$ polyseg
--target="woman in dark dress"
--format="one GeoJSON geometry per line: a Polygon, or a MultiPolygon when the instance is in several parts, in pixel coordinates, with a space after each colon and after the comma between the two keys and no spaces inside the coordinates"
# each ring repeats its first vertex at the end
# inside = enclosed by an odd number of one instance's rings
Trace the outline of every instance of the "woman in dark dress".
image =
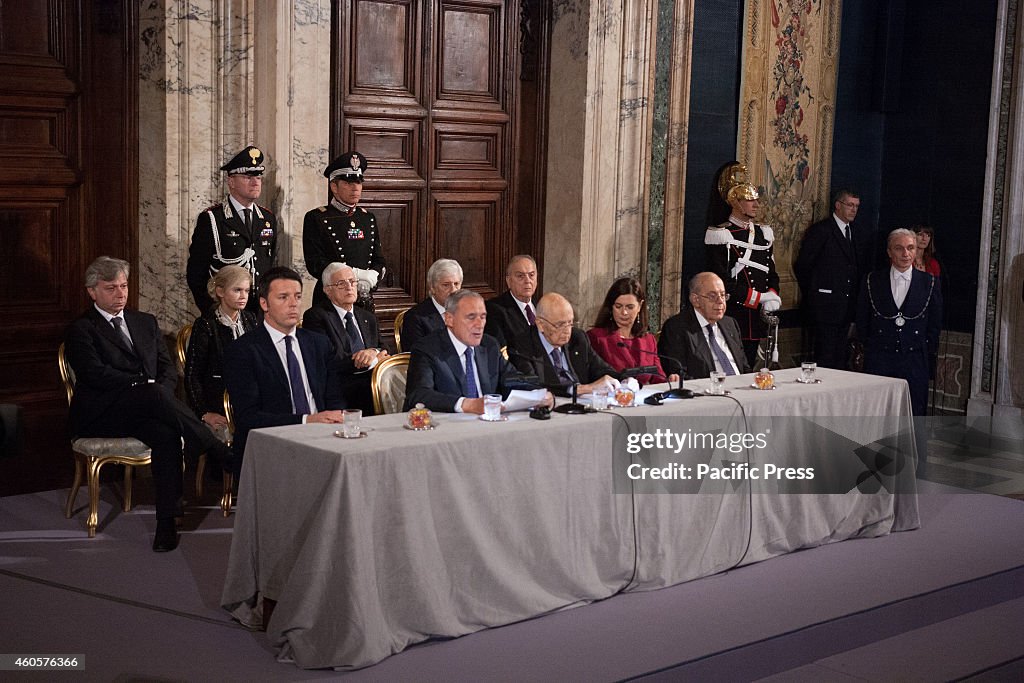
{"type": "Polygon", "coordinates": [[[255,328],[258,322],[254,313],[244,310],[249,297],[252,279],[249,271],[239,266],[227,266],[220,269],[208,283],[208,293],[217,303],[195,321],[192,327],[186,356],[185,383],[188,402],[198,417],[220,435],[226,435],[227,425],[223,404],[224,384],[222,377],[224,348],[234,339],[255,328]]]}

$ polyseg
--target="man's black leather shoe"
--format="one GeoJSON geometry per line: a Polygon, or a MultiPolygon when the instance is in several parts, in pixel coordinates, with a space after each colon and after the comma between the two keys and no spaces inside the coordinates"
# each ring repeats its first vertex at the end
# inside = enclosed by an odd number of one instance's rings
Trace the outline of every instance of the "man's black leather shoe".
{"type": "Polygon", "coordinates": [[[179,536],[177,532],[174,518],[167,520],[159,520],[155,534],[152,548],[154,552],[166,552],[173,551],[178,546],[179,536]]]}

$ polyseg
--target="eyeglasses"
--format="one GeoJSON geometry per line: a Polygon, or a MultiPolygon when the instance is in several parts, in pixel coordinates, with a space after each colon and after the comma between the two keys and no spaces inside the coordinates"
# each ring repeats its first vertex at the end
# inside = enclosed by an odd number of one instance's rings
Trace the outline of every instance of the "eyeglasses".
{"type": "Polygon", "coordinates": [[[722,292],[713,292],[706,294],[698,294],[696,295],[712,303],[727,302],[729,297],[728,293],[722,292]]]}
{"type": "Polygon", "coordinates": [[[326,285],[327,288],[336,287],[349,287],[353,288],[357,287],[358,283],[358,279],[348,279],[346,280],[342,280],[335,283],[326,285]]]}
{"type": "Polygon", "coordinates": [[[573,320],[561,321],[556,323],[545,318],[537,315],[537,319],[542,320],[546,323],[554,328],[559,331],[563,331],[573,326],[575,321],[573,320]]]}
{"type": "Polygon", "coordinates": [[[853,202],[841,201],[838,203],[840,203],[850,208],[859,208],[860,204],[859,202],[853,202]]]}

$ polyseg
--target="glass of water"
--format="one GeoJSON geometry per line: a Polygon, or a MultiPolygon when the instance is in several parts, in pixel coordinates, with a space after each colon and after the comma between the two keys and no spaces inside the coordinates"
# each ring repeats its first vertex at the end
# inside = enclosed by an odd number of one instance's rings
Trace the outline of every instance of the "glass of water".
{"type": "Polygon", "coordinates": [[[361,423],[362,411],[359,409],[347,409],[343,411],[343,434],[345,438],[358,438],[361,434],[361,423]]]}
{"type": "Polygon", "coordinates": [[[817,367],[815,362],[801,362],[801,381],[804,383],[812,383],[815,381],[816,367],[817,367]]]}
{"type": "Polygon", "coordinates": [[[717,371],[711,371],[709,379],[709,388],[708,393],[712,395],[724,395],[724,387],[725,373],[717,371]]]}
{"type": "Polygon", "coordinates": [[[501,408],[502,398],[500,394],[486,394],[484,397],[484,419],[490,421],[498,421],[501,417],[501,408]]]}

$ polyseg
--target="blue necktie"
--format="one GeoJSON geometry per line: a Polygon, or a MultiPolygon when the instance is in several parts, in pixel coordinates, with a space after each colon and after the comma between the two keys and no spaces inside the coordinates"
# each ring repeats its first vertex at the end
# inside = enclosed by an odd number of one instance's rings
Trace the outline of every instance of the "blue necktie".
{"type": "Polygon", "coordinates": [[[302,378],[299,362],[292,348],[292,337],[289,335],[285,337],[287,366],[292,397],[296,415],[306,415],[311,413],[310,408],[302,378]]]}
{"type": "Polygon", "coordinates": [[[707,327],[709,338],[709,345],[715,357],[721,366],[725,375],[730,376],[736,374],[733,368],[728,356],[718,343],[714,331],[714,323],[709,323],[707,327]]]}
{"type": "Polygon", "coordinates": [[[475,398],[479,397],[479,391],[477,386],[474,368],[474,348],[470,346],[465,350],[466,364],[466,398],[475,398]]]}
{"type": "Polygon", "coordinates": [[[354,319],[353,313],[350,311],[345,314],[345,325],[346,331],[350,340],[351,349],[352,353],[365,349],[365,346],[356,327],[356,323],[354,319]]]}

